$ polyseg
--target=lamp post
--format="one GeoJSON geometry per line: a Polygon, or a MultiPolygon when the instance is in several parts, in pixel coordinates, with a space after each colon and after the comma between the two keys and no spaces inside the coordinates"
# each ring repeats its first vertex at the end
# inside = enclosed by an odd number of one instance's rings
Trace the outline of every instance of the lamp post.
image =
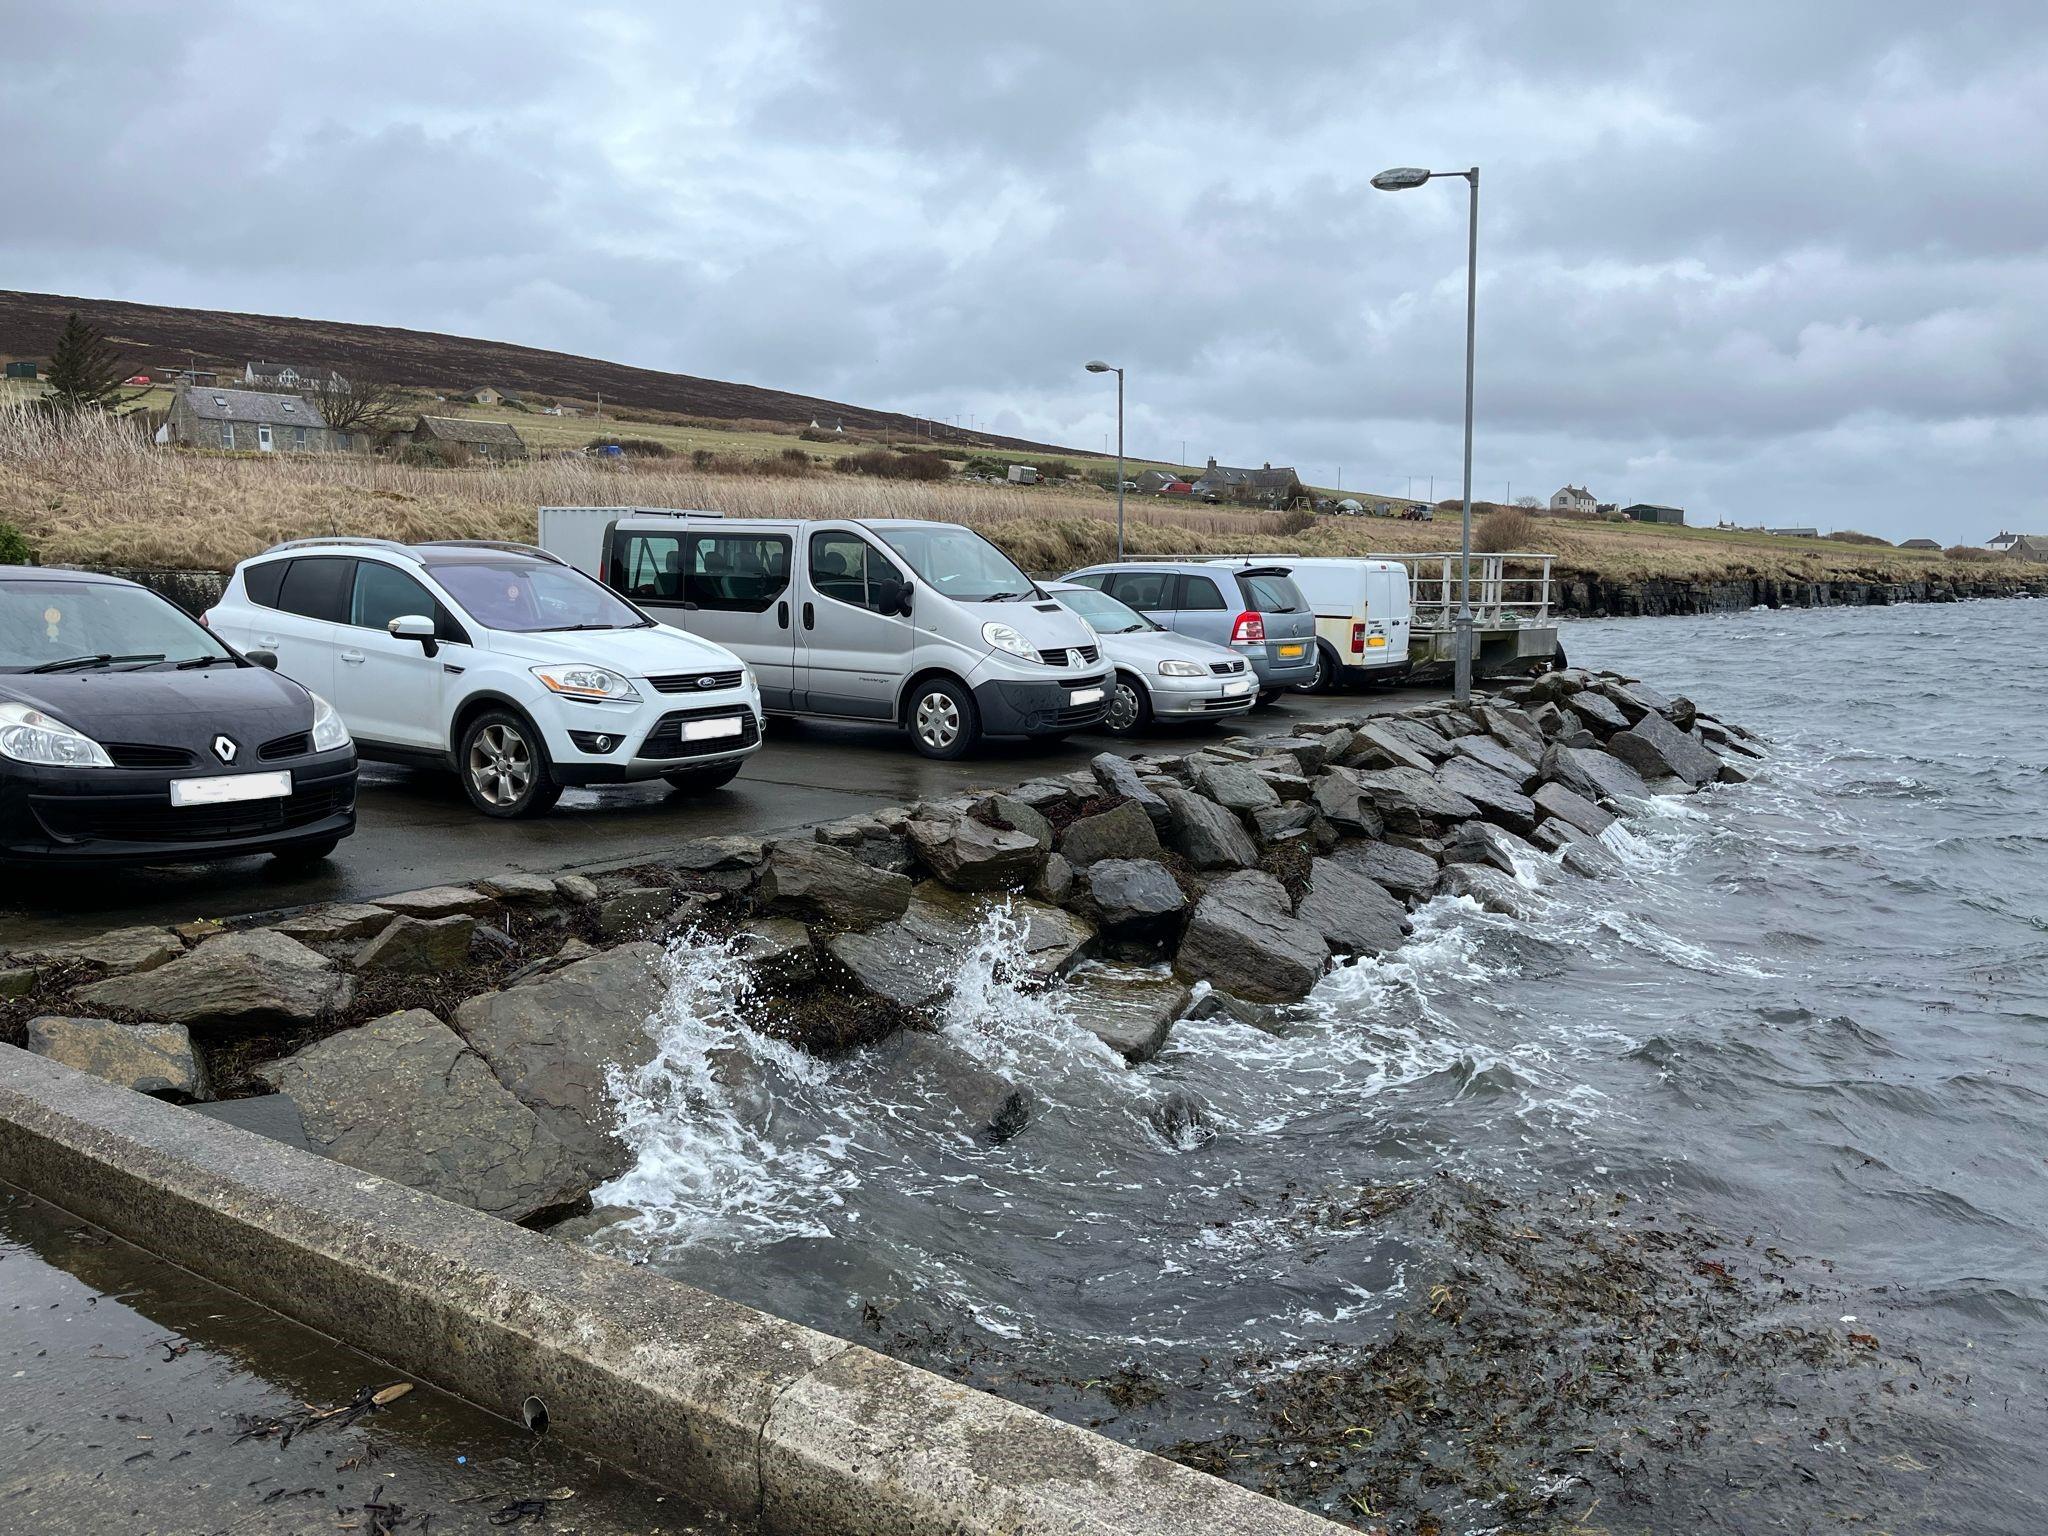
{"type": "Polygon", "coordinates": [[[1120,562],[1124,557],[1124,369],[1099,360],[1092,360],[1085,364],[1086,370],[1092,373],[1114,372],[1117,378],[1117,475],[1116,486],[1117,508],[1117,558],[1120,562]]]}
{"type": "Polygon", "coordinates": [[[1475,327],[1476,317],[1476,249],[1479,167],[1457,172],[1433,172],[1416,168],[1393,168],[1371,178],[1374,188],[1384,191],[1411,190],[1439,177],[1460,177],[1468,180],[1470,195],[1468,231],[1468,272],[1462,526],[1460,581],[1460,607],[1455,623],[1454,697],[1461,703],[1469,698],[1473,655],[1473,617],[1470,600],[1470,569],[1472,518],[1471,478],[1473,443],[1475,327]]]}

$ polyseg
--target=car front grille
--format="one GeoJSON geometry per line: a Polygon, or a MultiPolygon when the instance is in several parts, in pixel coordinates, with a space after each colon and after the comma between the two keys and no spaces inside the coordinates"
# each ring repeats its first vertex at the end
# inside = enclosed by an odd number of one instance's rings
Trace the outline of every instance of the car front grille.
{"type": "Polygon", "coordinates": [[[1246,665],[1242,660],[1223,663],[1214,663],[1210,665],[1210,669],[1213,674],[1226,676],[1240,674],[1245,671],[1246,665]]]}
{"type": "Polygon", "coordinates": [[[127,768],[172,768],[186,766],[194,762],[194,754],[187,749],[153,744],[123,743],[102,743],[115,766],[127,768]]]}
{"type": "Polygon", "coordinates": [[[735,670],[653,676],[647,679],[650,685],[662,694],[686,694],[738,687],[742,680],[742,672],[735,670]]]}
{"type": "Polygon", "coordinates": [[[647,759],[673,760],[729,753],[755,746],[760,739],[757,719],[751,710],[743,708],[717,707],[673,712],[662,717],[649,732],[635,755],[647,759]],[[741,723],[740,735],[716,737],[699,741],[685,740],[681,734],[684,721],[737,717],[741,723]]]}
{"type": "Polygon", "coordinates": [[[276,738],[263,744],[259,749],[259,758],[266,761],[297,757],[309,754],[313,750],[310,732],[300,731],[276,738]]]}
{"type": "Polygon", "coordinates": [[[1084,646],[1066,649],[1053,649],[1043,650],[1039,653],[1041,661],[1046,665],[1058,667],[1077,665],[1095,665],[1100,659],[1099,647],[1084,646]]]}
{"type": "Polygon", "coordinates": [[[1204,700],[1200,706],[1204,711],[1223,711],[1234,710],[1246,707],[1253,702],[1255,695],[1247,693],[1226,698],[1204,700]]]}
{"type": "Polygon", "coordinates": [[[353,783],[315,785],[287,797],[222,805],[173,807],[166,797],[33,797],[32,806],[48,837],[60,843],[107,842],[172,845],[253,838],[308,826],[350,810],[354,797],[353,783]]]}

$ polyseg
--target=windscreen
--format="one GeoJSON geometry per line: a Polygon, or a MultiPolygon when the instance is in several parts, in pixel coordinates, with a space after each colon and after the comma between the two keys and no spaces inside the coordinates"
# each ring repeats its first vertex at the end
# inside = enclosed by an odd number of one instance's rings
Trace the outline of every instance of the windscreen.
{"type": "Polygon", "coordinates": [[[1156,630],[1160,627],[1135,610],[1106,594],[1088,589],[1059,590],[1055,595],[1059,602],[1084,620],[1100,635],[1135,633],[1156,630]]]}
{"type": "Polygon", "coordinates": [[[1007,556],[979,535],[963,527],[940,525],[872,529],[925,583],[946,596],[968,602],[1021,600],[1035,595],[1034,584],[1007,556]]]}
{"type": "Polygon", "coordinates": [[[458,604],[483,627],[506,632],[533,632],[589,629],[623,629],[645,627],[652,622],[597,582],[570,567],[527,560],[510,560],[502,562],[469,561],[432,563],[424,568],[458,604]]]}
{"type": "Polygon", "coordinates": [[[88,670],[100,667],[132,667],[202,660],[229,660],[230,652],[207,630],[163,597],[141,588],[110,583],[51,580],[0,580],[0,669],[16,672],[43,669],[88,670]]]}
{"type": "Polygon", "coordinates": [[[1294,613],[1307,611],[1306,599],[1291,578],[1283,574],[1269,573],[1240,573],[1239,580],[1249,608],[1262,613],[1294,613]]]}

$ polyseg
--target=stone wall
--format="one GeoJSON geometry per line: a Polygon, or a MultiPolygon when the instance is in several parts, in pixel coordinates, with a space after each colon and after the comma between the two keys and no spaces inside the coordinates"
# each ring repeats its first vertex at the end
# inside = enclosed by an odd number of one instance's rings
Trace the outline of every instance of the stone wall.
{"type": "Polygon", "coordinates": [[[1664,616],[1746,611],[1754,607],[1785,608],[1868,606],[2023,596],[2048,596],[2048,579],[1991,573],[1965,579],[1935,577],[1904,583],[1816,582],[1760,577],[1701,581],[1658,579],[1616,583],[1586,573],[1560,573],[1557,579],[1558,613],[1568,617],[1664,616]]]}

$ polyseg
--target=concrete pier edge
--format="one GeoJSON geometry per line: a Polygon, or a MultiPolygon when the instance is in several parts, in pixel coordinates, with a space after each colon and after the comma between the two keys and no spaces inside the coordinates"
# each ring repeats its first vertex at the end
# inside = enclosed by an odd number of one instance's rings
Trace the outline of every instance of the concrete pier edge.
{"type": "Polygon", "coordinates": [[[414,1376],[516,1422],[529,1394],[547,1404],[550,1434],[710,1508],[757,1520],[769,1532],[889,1536],[944,1532],[965,1536],[1310,1536],[1343,1526],[819,1332],[130,1091],[12,1047],[0,1046],[0,1179],[414,1376]]]}

